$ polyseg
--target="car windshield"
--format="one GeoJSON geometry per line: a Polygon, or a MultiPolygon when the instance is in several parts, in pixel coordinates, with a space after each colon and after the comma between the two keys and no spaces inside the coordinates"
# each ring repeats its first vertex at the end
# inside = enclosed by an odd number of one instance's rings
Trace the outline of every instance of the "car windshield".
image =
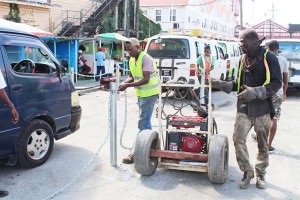
{"type": "Polygon", "coordinates": [[[147,52],[150,55],[155,58],[172,58],[189,59],[190,57],[189,47],[189,43],[187,39],[173,38],[163,38],[161,39],[152,39],[149,45],[147,52]]]}
{"type": "Polygon", "coordinates": [[[280,47],[279,51],[281,52],[280,55],[288,59],[289,60],[300,60],[300,42],[279,42],[279,47],[280,47]]]}

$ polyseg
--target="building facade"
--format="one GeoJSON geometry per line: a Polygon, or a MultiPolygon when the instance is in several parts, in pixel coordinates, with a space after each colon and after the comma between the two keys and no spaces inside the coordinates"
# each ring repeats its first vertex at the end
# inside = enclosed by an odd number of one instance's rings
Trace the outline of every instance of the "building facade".
{"type": "Polygon", "coordinates": [[[233,39],[237,21],[238,13],[236,7],[238,6],[237,1],[214,1],[192,0],[140,0],[140,6],[144,13],[153,18],[156,22],[161,24],[162,32],[165,32],[175,34],[191,35],[201,37],[208,37],[220,39],[233,39]]]}
{"type": "Polygon", "coordinates": [[[10,4],[12,3],[17,5],[20,13],[19,14],[22,23],[34,26],[45,31],[53,32],[55,34],[60,31],[62,25],[69,19],[74,19],[78,21],[80,20],[80,16],[82,16],[82,19],[92,13],[102,1],[94,0],[82,0],[74,2],[74,0],[0,0],[0,18],[4,18],[9,15],[10,9],[10,4]]]}

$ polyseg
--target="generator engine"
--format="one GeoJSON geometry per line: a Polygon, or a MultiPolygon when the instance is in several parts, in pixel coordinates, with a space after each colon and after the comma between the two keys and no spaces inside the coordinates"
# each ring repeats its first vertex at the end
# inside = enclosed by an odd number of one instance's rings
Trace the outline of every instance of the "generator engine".
{"type": "Polygon", "coordinates": [[[195,135],[189,133],[169,132],[168,135],[168,150],[173,151],[181,151],[195,153],[199,153],[202,151],[205,140],[205,138],[201,136],[195,135]]]}

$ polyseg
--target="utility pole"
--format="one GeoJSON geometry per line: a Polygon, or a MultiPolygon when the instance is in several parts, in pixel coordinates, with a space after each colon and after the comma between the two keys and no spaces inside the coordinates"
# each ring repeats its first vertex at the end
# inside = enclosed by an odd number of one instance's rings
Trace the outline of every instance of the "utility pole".
{"type": "Polygon", "coordinates": [[[134,13],[135,11],[134,16],[134,29],[136,32],[136,38],[139,39],[139,14],[140,6],[140,2],[139,0],[135,0],[135,7],[134,11],[135,9],[134,13]]]}
{"type": "Polygon", "coordinates": [[[242,31],[244,29],[243,24],[243,7],[242,0],[240,0],[240,30],[242,31]]]}
{"type": "Polygon", "coordinates": [[[124,11],[124,23],[123,21],[124,35],[125,37],[129,37],[130,21],[130,11],[129,0],[124,0],[124,7],[123,5],[124,11]]]}

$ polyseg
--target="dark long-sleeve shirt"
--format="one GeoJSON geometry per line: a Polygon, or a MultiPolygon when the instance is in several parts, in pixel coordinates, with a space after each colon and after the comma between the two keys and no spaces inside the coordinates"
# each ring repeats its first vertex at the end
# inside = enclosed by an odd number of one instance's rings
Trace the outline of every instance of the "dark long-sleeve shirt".
{"type": "MultiPolygon", "coordinates": [[[[267,52],[266,58],[270,71],[270,83],[265,85],[267,93],[267,97],[265,100],[257,99],[252,100],[251,102],[245,103],[238,99],[237,104],[237,112],[244,113],[250,118],[254,118],[262,116],[266,114],[270,113],[273,107],[272,102],[272,96],[281,88],[282,84],[282,79],[280,67],[278,60],[275,54],[269,51],[267,52]]],[[[245,85],[251,87],[255,87],[262,86],[266,80],[266,69],[264,63],[264,55],[265,49],[260,48],[256,60],[252,66],[248,68],[243,67],[241,75],[241,82],[240,86],[245,85]]],[[[239,92],[242,92],[241,88],[239,92]]]]}

